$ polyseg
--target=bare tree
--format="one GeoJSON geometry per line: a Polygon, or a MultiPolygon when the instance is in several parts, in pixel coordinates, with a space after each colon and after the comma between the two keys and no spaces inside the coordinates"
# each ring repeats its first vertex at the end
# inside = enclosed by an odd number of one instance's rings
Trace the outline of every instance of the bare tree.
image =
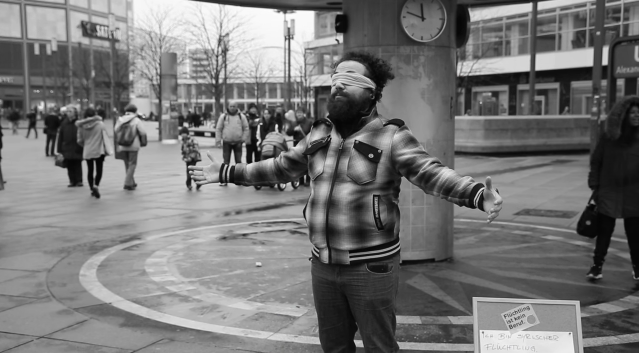
{"type": "MultiPolygon", "coordinates": [[[[122,98],[132,87],[134,82],[130,76],[134,69],[133,65],[134,61],[130,60],[125,44],[118,44],[116,47],[116,54],[114,66],[113,78],[114,88],[114,100],[117,105],[116,107],[120,112],[122,98]]],[[[101,80],[95,83],[100,87],[109,88],[111,87],[111,71],[110,62],[112,59],[110,55],[106,56],[102,55],[95,58],[95,66],[97,73],[101,80]]]]}
{"type": "Polygon", "coordinates": [[[246,52],[246,58],[244,66],[241,71],[243,76],[245,76],[249,80],[249,88],[255,93],[256,103],[259,107],[260,101],[265,92],[266,83],[270,82],[273,77],[274,77],[277,70],[274,62],[265,56],[264,48],[253,50],[246,52]]]}
{"type": "Polygon", "coordinates": [[[72,56],[73,64],[71,73],[74,83],[74,87],[78,88],[77,92],[80,98],[81,106],[84,107],[86,102],[90,101],[93,87],[94,72],[91,66],[91,59],[90,48],[79,44],[78,48],[72,48],[73,51],[72,56]]]}
{"type": "Polygon", "coordinates": [[[197,71],[194,77],[198,83],[202,83],[204,87],[215,99],[215,107],[217,114],[223,110],[222,98],[223,92],[225,61],[225,35],[228,40],[226,48],[226,71],[227,77],[239,72],[238,58],[250,42],[247,35],[247,19],[228,6],[217,4],[206,4],[194,3],[190,17],[191,21],[188,31],[192,44],[196,49],[189,55],[192,64],[197,71]]]}
{"type": "Polygon", "coordinates": [[[294,52],[295,54],[294,60],[295,66],[295,71],[300,80],[298,88],[299,90],[298,94],[302,106],[309,110],[310,106],[309,102],[312,90],[312,75],[316,68],[317,64],[314,51],[305,47],[302,41],[296,41],[299,50],[294,52]]]}
{"type": "MultiPolygon", "coordinates": [[[[178,64],[182,63],[186,58],[186,43],[179,39],[182,32],[176,9],[172,6],[167,5],[159,6],[153,5],[149,3],[147,7],[148,10],[140,15],[136,20],[138,27],[134,32],[134,37],[131,43],[131,56],[135,62],[134,69],[135,75],[149,83],[153,92],[158,99],[159,103],[159,115],[162,115],[162,90],[160,76],[160,63],[162,53],[173,52],[178,53],[178,64]]],[[[162,129],[160,129],[160,141],[162,138],[162,129]]]]}

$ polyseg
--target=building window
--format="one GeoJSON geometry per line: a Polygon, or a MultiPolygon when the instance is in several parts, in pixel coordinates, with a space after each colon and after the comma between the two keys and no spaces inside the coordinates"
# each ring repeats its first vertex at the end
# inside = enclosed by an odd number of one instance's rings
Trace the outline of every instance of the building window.
{"type": "Polygon", "coordinates": [[[109,11],[109,0],[91,0],[91,9],[94,11],[102,12],[104,13],[108,13],[109,11]]]}
{"type": "Polygon", "coordinates": [[[127,13],[127,7],[126,0],[111,0],[111,12],[118,16],[125,17],[126,17],[127,13]]]}
{"type": "Polygon", "coordinates": [[[58,41],[67,41],[67,33],[66,29],[67,25],[66,16],[66,10],[62,9],[34,6],[26,6],[27,34],[28,39],[50,40],[55,37],[58,41]]]}
{"type": "Polygon", "coordinates": [[[0,56],[0,75],[7,76],[22,76],[24,72],[23,66],[24,62],[22,53],[23,49],[22,43],[8,42],[0,42],[0,53],[3,53],[0,56]]]}
{"type": "MultiPolygon", "coordinates": [[[[570,114],[577,115],[590,115],[591,113],[593,101],[592,100],[592,81],[576,81],[571,83],[570,102],[570,114]]],[[[601,83],[602,109],[605,104],[607,94],[607,81],[602,79],[601,83]]],[[[617,97],[623,97],[624,81],[625,80],[621,79],[617,81],[617,91],[616,93],[617,97]]]]}
{"type": "Polygon", "coordinates": [[[587,31],[586,31],[588,19],[587,13],[587,8],[583,7],[576,10],[571,10],[571,12],[561,13],[559,15],[559,50],[569,50],[582,48],[586,48],[587,31]]]}
{"type": "Polygon", "coordinates": [[[623,35],[628,36],[639,35],[639,2],[634,2],[636,3],[624,4],[623,19],[623,35]]]}
{"type": "Polygon", "coordinates": [[[510,56],[529,54],[529,18],[519,19],[505,23],[506,39],[505,46],[505,55],[510,56]]]}
{"type": "Polygon", "coordinates": [[[535,90],[534,105],[532,111],[529,107],[529,84],[518,85],[517,100],[517,115],[559,115],[559,83],[545,83],[543,84],[537,84],[535,90]]]}
{"type": "Polygon", "coordinates": [[[508,115],[508,86],[496,86],[474,87],[472,90],[472,115],[479,116],[489,116],[508,115]]]}
{"type": "Polygon", "coordinates": [[[22,38],[21,22],[20,5],[16,4],[0,3],[0,37],[18,38],[22,38]]]}
{"type": "Polygon", "coordinates": [[[268,88],[268,99],[277,99],[278,97],[278,84],[274,83],[269,83],[267,84],[268,88]]]}
{"type": "Polygon", "coordinates": [[[548,16],[539,16],[537,23],[537,31],[536,46],[537,52],[548,52],[557,50],[557,31],[558,27],[557,22],[557,18],[556,14],[548,16]]]}
{"type": "Polygon", "coordinates": [[[84,8],[88,8],[88,0],[70,0],[69,3],[70,5],[84,8]]]}
{"type": "Polygon", "coordinates": [[[481,33],[481,44],[482,57],[499,57],[504,55],[504,24],[501,20],[497,22],[491,22],[486,24],[482,26],[481,33]]]}
{"type": "Polygon", "coordinates": [[[334,27],[335,18],[337,14],[333,12],[331,13],[323,13],[319,14],[317,19],[318,21],[317,29],[318,37],[324,37],[336,34],[334,27]]]}

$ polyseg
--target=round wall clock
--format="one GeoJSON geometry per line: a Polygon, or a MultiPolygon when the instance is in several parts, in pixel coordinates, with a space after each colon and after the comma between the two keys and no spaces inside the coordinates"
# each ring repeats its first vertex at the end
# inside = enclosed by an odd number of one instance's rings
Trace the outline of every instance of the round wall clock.
{"type": "Polygon", "coordinates": [[[444,29],[447,21],[447,15],[444,6],[440,0],[407,0],[401,11],[400,18],[400,23],[406,34],[414,40],[421,42],[428,42],[434,40],[440,36],[444,29]]]}

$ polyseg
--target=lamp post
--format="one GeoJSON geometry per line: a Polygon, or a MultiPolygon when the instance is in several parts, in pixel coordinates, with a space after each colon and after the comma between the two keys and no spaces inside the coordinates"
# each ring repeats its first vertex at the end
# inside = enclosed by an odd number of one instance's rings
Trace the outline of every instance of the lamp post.
{"type": "Polygon", "coordinates": [[[115,95],[115,60],[117,60],[117,54],[115,49],[116,33],[116,23],[114,14],[109,14],[109,29],[110,57],[110,108],[108,111],[113,118],[113,127],[116,123],[116,118],[113,113],[116,108],[115,95]]]}
{"type": "MultiPolygon", "coordinates": [[[[284,58],[283,83],[284,81],[283,88],[284,94],[283,94],[285,110],[289,110],[290,98],[290,87],[287,85],[290,80],[290,33],[290,29],[288,25],[288,22],[285,15],[295,13],[295,11],[289,10],[276,10],[277,13],[282,13],[284,16],[283,28],[284,32],[284,58]],[[288,53],[286,52],[288,47],[288,53]]],[[[294,20],[292,20],[293,34],[294,36],[294,20]]]]}
{"type": "Polygon", "coordinates": [[[228,82],[227,77],[227,58],[229,47],[230,36],[229,33],[227,33],[223,35],[222,40],[222,47],[224,59],[224,81],[223,85],[224,103],[224,109],[222,110],[226,111],[228,105],[227,90],[227,86],[228,82]]]}

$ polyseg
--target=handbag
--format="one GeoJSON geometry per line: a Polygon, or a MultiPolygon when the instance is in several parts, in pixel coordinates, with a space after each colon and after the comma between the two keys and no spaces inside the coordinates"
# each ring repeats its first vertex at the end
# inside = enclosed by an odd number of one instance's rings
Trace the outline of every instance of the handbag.
{"type": "Polygon", "coordinates": [[[67,168],[67,163],[63,156],[64,155],[58,154],[55,157],[55,163],[54,161],[55,166],[63,168],[67,168]]]}
{"type": "Polygon", "coordinates": [[[587,205],[582,213],[578,222],[576,231],[579,235],[593,239],[597,236],[598,226],[598,216],[597,205],[593,203],[593,199],[595,195],[594,191],[589,200],[587,205]]]}

